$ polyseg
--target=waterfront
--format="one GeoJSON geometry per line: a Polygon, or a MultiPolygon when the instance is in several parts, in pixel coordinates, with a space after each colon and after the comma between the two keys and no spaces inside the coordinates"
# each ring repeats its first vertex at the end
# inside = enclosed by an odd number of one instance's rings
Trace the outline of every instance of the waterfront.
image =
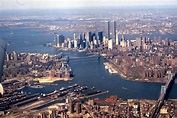
{"type": "MultiPolygon", "coordinates": [[[[103,95],[102,96],[102,97],[106,97],[110,95],[116,95],[121,98],[139,98],[152,99],[156,99],[159,97],[161,84],[157,83],[150,83],[136,82],[128,81],[123,79],[118,75],[112,75],[105,69],[103,64],[104,60],[102,58],[99,62],[96,57],[94,58],[83,58],[75,60],[70,60],[70,65],[73,71],[75,76],[73,80],[70,82],[83,85],[94,86],[98,89],[105,91],[109,90],[109,94],[103,95]]],[[[51,47],[47,47],[43,46],[44,43],[53,41],[53,36],[47,33],[42,31],[41,29],[31,28],[14,28],[13,30],[14,34],[10,35],[11,31],[10,27],[9,29],[5,30],[1,29],[2,35],[1,33],[1,37],[5,40],[10,43],[7,50],[8,52],[12,52],[14,50],[18,52],[34,52],[43,53],[58,54],[59,52],[55,49],[51,47]]],[[[48,93],[54,91],[55,89],[59,89],[63,86],[67,86],[69,82],[62,82],[58,81],[60,82],[54,82],[58,84],[58,86],[54,85],[48,85],[47,84],[45,88],[38,89],[30,88],[24,88],[23,91],[27,91],[33,93],[38,93],[36,92],[44,93],[48,93]]],[[[88,56],[84,53],[80,53],[68,51],[64,52],[64,54],[75,57],[83,57],[88,56]]],[[[177,92],[174,91],[177,89],[177,85],[175,84],[172,89],[170,94],[170,98],[177,98],[177,92]]]]}

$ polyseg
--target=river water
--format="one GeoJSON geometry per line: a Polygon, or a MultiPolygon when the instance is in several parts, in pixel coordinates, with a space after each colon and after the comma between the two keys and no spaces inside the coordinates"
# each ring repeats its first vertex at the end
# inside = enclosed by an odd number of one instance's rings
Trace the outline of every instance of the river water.
{"type": "MultiPolygon", "coordinates": [[[[97,58],[81,58],[70,60],[70,62],[69,63],[74,73],[74,79],[70,82],[64,82],[62,81],[54,82],[59,85],[44,85],[47,87],[40,89],[29,88],[27,87],[22,90],[33,93],[41,92],[39,93],[48,93],[54,91],[55,89],[59,89],[63,86],[67,86],[71,84],[76,83],[81,85],[85,85],[90,86],[90,87],[95,86],[96,89],[106,91],[108,90],[110,92],[107,94],[99,96],[102,97],[107,97],[111,95],[116,95],[120,98],[125,98],[125,99],[129,98],[148,99],[158,99],[160,93],[160,89],[162,84],[158,83],[150,83],[138,82],[128,81],[123,79],[118,75],[113,75],[108,72],[104,67],[103,63],[104,59],[97,60],[97,58]]],[[[34,28],[20,27],[15,27],[11,28],[0,28],[0,38],[6,40],[9,44],[8,48],[7,46],[7,51],[10,52],[14,51],[19,52],[33,52],[42,53],[57,54],[61,51],[59,51],[51,47],[46,47],[42,45],[46,43],[53,41],[54,37],[54,36],[48,33],[41,29],[34,28]]],[[[70,56],[71,57],[87,57],[86,53],[81,53],[69,51],[64,51],[63,53],[70,56]]],[[[177,84],[175,84],[172,88],[169,97],[170,98],[172,99],[177,98],[177,84]]],[[[176,34],[174,35],[170,36],[172,40],[175,40],[176,36],[176,34]]],[[[64,34],[69,36],[73,34],[71,33],[67,33],[64,34]]],[[[160,36],[165,38],[164,35],[160,36]]]]}

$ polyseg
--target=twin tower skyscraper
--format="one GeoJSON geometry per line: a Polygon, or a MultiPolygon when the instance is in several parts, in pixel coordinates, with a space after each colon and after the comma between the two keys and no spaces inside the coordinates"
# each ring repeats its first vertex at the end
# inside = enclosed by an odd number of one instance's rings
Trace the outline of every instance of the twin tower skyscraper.
{"type": "Polygon", "coordinates": [[[113,21],[109,22],[111,21],[106,21],[105,30],[104,34],[105,32],[105,36],[106,38],[115,40],[116,38],[116,21],[113,21]]]}

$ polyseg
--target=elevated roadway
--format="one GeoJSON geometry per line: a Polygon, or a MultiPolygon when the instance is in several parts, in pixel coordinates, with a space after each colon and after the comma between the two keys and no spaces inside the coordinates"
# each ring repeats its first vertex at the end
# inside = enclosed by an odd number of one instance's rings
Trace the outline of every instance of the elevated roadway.
{"type": "Polygon", "coordinates": [[[157,118],[159,114],[159,112],[164,103],[164,101],[166,97],[168,92],[169,92],[169,88],[171,87],[174,80],[176,76],[176,73],[172,74],[170,74],[168,75],[168,79],[167,83],[166,83],[163,91],[160,95],[158,100],[154,111],[151,116],[151,118],[157,118]]]}

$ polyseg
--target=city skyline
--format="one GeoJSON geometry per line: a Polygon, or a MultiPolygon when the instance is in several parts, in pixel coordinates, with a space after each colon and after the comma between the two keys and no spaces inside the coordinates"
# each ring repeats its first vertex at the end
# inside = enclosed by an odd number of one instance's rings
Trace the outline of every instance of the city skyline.
{"type": "Polygon", "coordinates": [[[65,8],[85,8],[96,7],[94,8],[103,7],[120,7],[127,6],[125,7],[136,6],[176,6],[177,4],[177,0],[140,0],[103,0],[83,0],[85,1],[79,0],[74,0],[76,1],[68,0],[63,1],[61,0],[1,0],[0,4],[1,10],[7,10],[24,9],[45,9],[50,8],[48,9],[56,8],[60,9],[65,8]],[[40,7],[39,5],[40,3],[40,7]]]}
{"type": "Polygon", "coordinates": [[[177,7],[167,5],[176,5],[175,0],[168,1],[166,0],[146,0],[142,1],[138,0],[109,0],[83,0],[85,1],[77,0],[73,1],[69,0],[62,1],[58,0],[10,0],[1,0],[0,35],[0,69],[0,117],[14,117],[19,118],[23,117],[46,118],[77,118],[136,118],[177,117],[177,57],[177,7]],[[1,38],[7,43],[7,49],[4,43],[1,38]],[[149,6],[152,2],[154,6],[149,6]]]}

